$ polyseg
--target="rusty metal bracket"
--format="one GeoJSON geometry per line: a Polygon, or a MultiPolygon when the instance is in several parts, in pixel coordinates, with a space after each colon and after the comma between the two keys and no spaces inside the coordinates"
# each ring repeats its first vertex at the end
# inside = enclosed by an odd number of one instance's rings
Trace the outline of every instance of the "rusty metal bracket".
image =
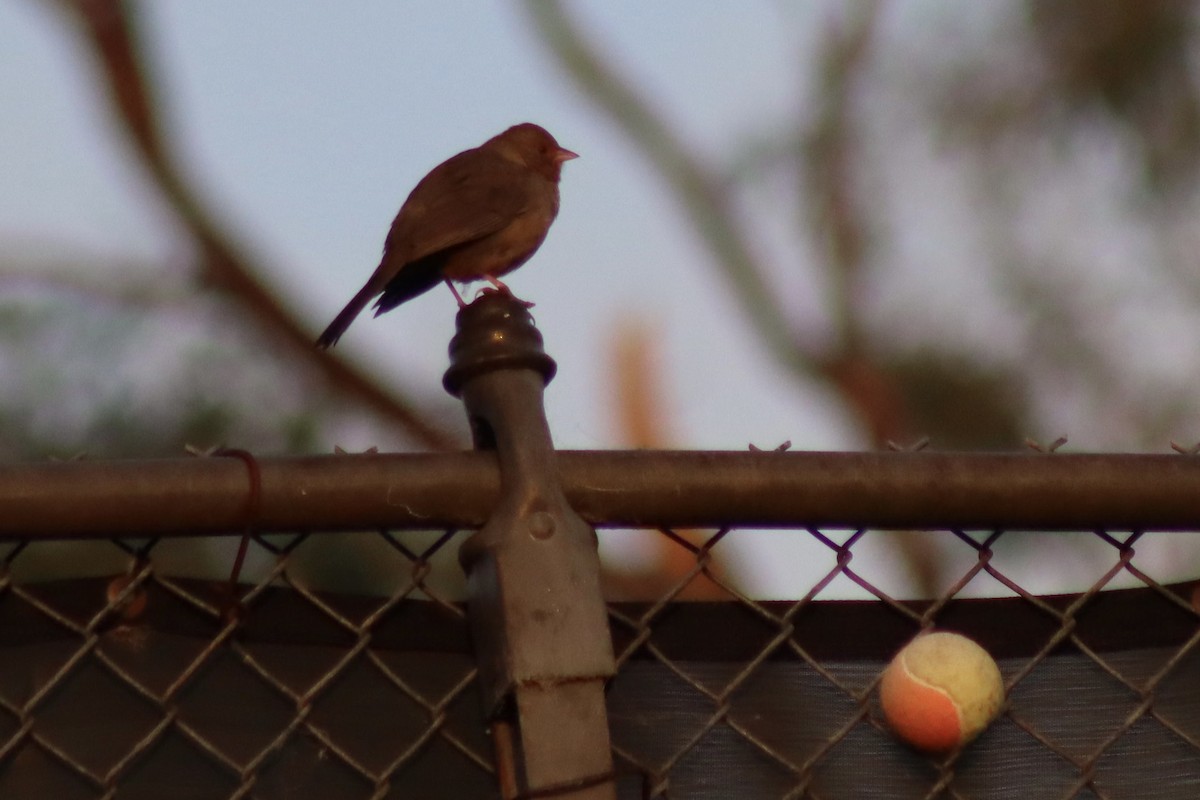
{"type": "Polygon", "coordinates": [[[500,498],[486,524],[464,544],[459,557],[468,576],[470,620],[486,710],[492,722],[503,797],[615,798],[609,737],[604,704],[604,682],[616,672],[600,584],[596,533],[568,504],[561,486],[550,431],[544,414],[543,391],[556,369],[526,307],[506,294],[489,293],[460,311],[444,386],[465,404],[477,450],[494,451],[500,468],[500,498]]]}

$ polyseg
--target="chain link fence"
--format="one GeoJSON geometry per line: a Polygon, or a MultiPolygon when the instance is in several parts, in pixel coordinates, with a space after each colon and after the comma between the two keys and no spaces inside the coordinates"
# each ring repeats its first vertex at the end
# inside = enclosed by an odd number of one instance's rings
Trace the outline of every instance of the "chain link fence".
{"type": "Polygon", "coordinates": [[[446,386],[463,397],[478,453],[262,459],[234,450],[195,460],[0,466],[0,798],[510,798],[922,798],[1054,800],[1193,798],[1200,794],[1200,622],[1195,579],[1200,573],[1200,462],[1193,451],[1172,456],[787,453],[556,452],[541,410],[541,392],[554,369],[524,308],[491,296],[462,311],[446,386]],[[1007,690],[1001,716],[975,742],[943,757],[920,755],[889,735],[875,692],[887,660],[917,633],[934,627],[965,633],[997,657],[1007,690]],[[890,540],[918,536],[931,541],[941,581],[917,601],[890,540]],[[602,570],[591,525],[608,564],[602,570]]]}
{"type": "MultiPolygon", "coordinates": [[[[856,571],[853,556],[865,537],[889,535],[859,531],[838,534],[812,529],[802,532],[829,549],[818,580],[795,601],[757,602],[709,571],[705,558],[723,530],[694,549],[697,567],[652,607],[612,610],[621,667],[608,692],[614,745],[622,763],[642,782],[626,796],[844,798],[1090,798],[1193,797],[1200,789],[1200,627],[1191,583],[1166,585],[1139,568],[1134,544],[1144,540],[1146,561],[1178,549],[1178,540],[1099,530],[1087,535],[1108,550],[1107,558],[1091,558],[1095,576],[1082,592],[1038,597],[996,563],[995,551],[1011,533],[947,531],[943,535],[971,555],[971,563],[938,598],[917,602],[897,602],[872,581],[889,579],[856,571]],[[1003,714],[976,743],[943,759],[916,755],[891,738],[879,710],[876,689],[889,658],[917,633],[933,627],[962,632],[977,640],[999,659],[1008,698],[1003,714]],[[729,594],[727,603],[672,604],[669,597],[702,573],[729,594]],[[820,601],[823,592],[837,581],[849,581],[874,601],[820,601]],[[963,592],[987,579],[1004,597],[962,598],[963,592]],[[1141,588],[1105,591],[1124,578],[1141,588]]],[[[1045,549],[1059,533],[1043,533],[1017,548],[1045,549]]]]}
{"type": "MultiPolygon", "coordinates": [[[[1200,625],[1191,582],[1167,584],[1139,564],[1191,566],[1198,552],[1189,535],[1094,531],[1085,534],[942,531],[941,544],[968,553],[969,564],[937,599],[901,603],[876,585],[895,580],[881,561],[874,574],[858,568],[855,554],[893,533],[802,528],[790,533],[817,545],[795,573],[817,576],[790,600],[754,600],[751,587],[733,583],[720,565],[720,550],[761,537],[761,531],[724,529],[699,537],[667,529],[648,533],[687,554],[692,566],[649,602],[610,602],[609,619],[619,668],[606,693],[619,797],[1092,798],[1195,797],[1200,788],[1200,625]],[[1001,717],[973,745],[942,760],[915,754],[889,736],[874,693],[885,662],[913,634],[933,626],[967,633],[998,657],[1009,698],[1001,717]],[[1003,568],[1004,555],[1027,560],[1030,552],[1086,560],[1094,578],[1080,592],[1036,597],[1003,568]],[[721,600],[677,601],[700,580],[721,600]],[[872,600],[824,600],[837,585],[854,588],[872,600]],[[982,582],[996,598],[963,597],[982,582]],[[1056,548],[1051,540],[1066,536],[1073,546],[1056,548]],[[1005,554],[1007,538],[1024,540],[1005,554]]],[[[453,555],[468,533],[376,532],[358,536],[256,535],[248,563],[257,565],[255,581],[241,586],[238,614],[233,614],[226,582],[172,576],[168,568],[228,547],[228,539],[10,543],[0,601],[0,797],[204,797],[495,797],[497,778],[453,555]],[[365,577],[342,566],[366,557],[395,583],[372,595],[320,590],[317,583],[365,577]],[[66,572],[98,568],[106,576],[27,580],[66,560],[66,572]]]]}

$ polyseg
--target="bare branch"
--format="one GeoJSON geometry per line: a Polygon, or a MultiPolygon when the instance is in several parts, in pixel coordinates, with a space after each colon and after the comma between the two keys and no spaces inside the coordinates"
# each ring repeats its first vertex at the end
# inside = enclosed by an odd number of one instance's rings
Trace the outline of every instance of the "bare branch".
{"type": "Polygon", "coordinates": [[[232,243],[232,239],[215,220],[178,169],[162,130],[153,96],[153,77],[142,56],[129,7],[123,0],[57,0],[62,7],[83,23],[83,35],[97,57],[115,114],[124,127],[139,158],[198,247],[203,267],[202,281],[231,297],[246,309],[246,318],[289,348],[294,356],[318,365],[329,384],[399,426],[416,441],[435,449],[457,448],[456,438],[434,425],[415,410],[415,404],[401,393],[381,387],[373,378],[336,357],[314,349],[311,332],[299,324],[294,313],[283,307],[275,295],[256,277],[264,271],[232,243]]]}
{"type": "Polygon", "coordinates": [[[587,98],[597,104],[637,145],[675,193],[697,232],[730,282],[747,315],[773,355],[792,370],[802,373],[811,369],[792,332],[782,308],[764,278],[766,270],[756,254],[749,235],[731,214],[729,196],[722,182],[701,163],[644,98],[615,71],[557,1],[525,0],[524,7],[551,53],[587,98]]]}

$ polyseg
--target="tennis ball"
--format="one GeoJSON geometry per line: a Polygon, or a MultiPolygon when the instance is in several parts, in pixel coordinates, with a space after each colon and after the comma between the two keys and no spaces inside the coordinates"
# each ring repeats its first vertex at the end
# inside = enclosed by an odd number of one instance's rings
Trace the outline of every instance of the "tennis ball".
{"type": "Polygon", "coordinates": [[[895,734],[914,747],[930,753],[944,753],[970,741],[983,731],[995,717],[1003,701],[1003,682],[997,664],[983,648],[963,635],[945,632],[921,634],[900,650],[884,672],[880,689],[880,697],[884,715],[895,734]]]}

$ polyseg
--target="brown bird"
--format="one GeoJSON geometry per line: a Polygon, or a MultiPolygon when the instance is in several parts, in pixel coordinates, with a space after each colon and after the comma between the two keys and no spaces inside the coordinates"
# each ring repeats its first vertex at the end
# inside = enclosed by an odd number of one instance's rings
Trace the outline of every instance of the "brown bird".
{"type": "Polygon", "coordinates": [[[525,122],[508,129],[478,147],[461,152],[436,167],[417,184],[400,209],[385,241],[381,262],[367,282],[316,341],[317,348],[331,348],[373,297],[381,295],[375,304],[375,317],[445,281],[461,307],[465,304],[452,282],[485,279],[500,291],[510,291],[498,278],[524,264],[542,244],[559,208],[558,186],[562,164],[578,155],[561,147],[544,128],[525,122]]]}

